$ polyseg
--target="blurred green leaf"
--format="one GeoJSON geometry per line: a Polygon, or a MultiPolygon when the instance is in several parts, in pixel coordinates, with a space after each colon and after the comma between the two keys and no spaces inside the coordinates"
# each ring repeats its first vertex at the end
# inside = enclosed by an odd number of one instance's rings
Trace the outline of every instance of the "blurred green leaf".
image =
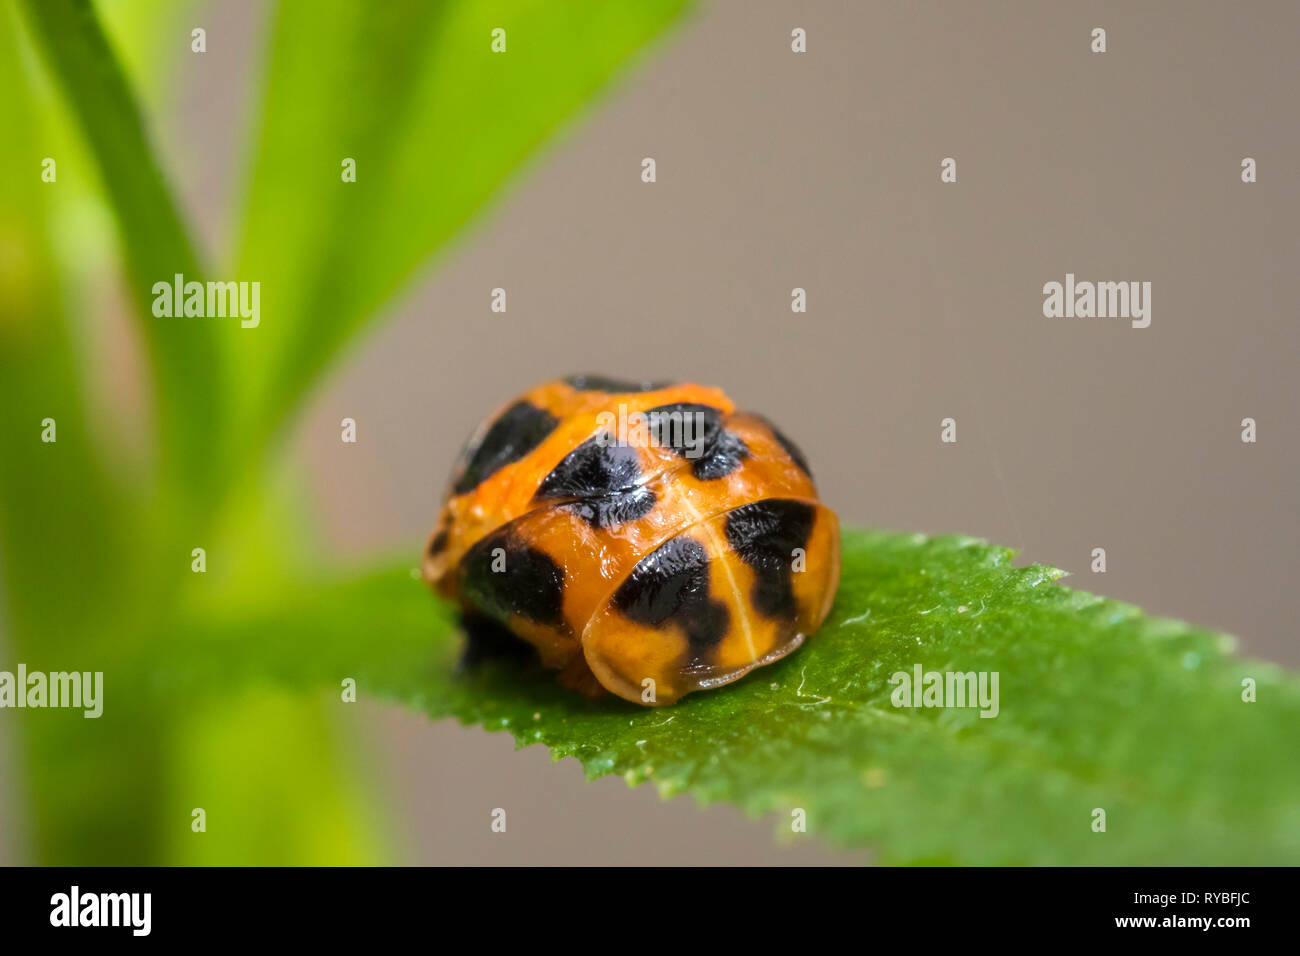
{"type": "Polygon", "coordinates": [[[843,580],[832,618],[799,652],[726,688],[690,695],[673,708],[647,709],[612,699],[596,702],[560,690],[546,673],[504,662],[488,664],[467,677],[454,675],[458,641],[449,610],[429,596],[405,567],[286,594],[276,608],[248,620],[203,614],[196,659],[172,661],[169,678],[183,687],[210,666],[204,660],[242,660],[241,679],[334,685],[345,675],[357,676],[360,690],[408,702],[436,717],[454,716],[579,759],[590,777],[619,773],[631,783],[654,781],[664,794],[691,793],[704,802],[729,801],[754,814],[776,812],[786,828],[793,808],[806,810],[808,832],[844,846],[875,848],[884,862],[1075,864],[1292,864],[1300,862],[1300,775],[1295,728],[1300,725],[1300,681],[1265,663],[1234,658],[1223,636],[1143,615],[1137,608],[1051,584],[1060,573],[1040,566],[1014,568],[1010,551],[966,538],[847,532],[843,580]],[[921,709],[892,707],[890,677],[920,664],[925,671],[999,672],[999,714],[982,719],[977,709],[921,709]],[[278,649],[254,650],[238,634],[278,634],[278,649]],[[1258,702],[1242,702],[1242,679],[1256,680],[1258,702]],[[1092,832],[1094,808],[1107,811],[1107,832],[1092,832]],[[310,659],[295,658],[289,648],[311,646],[310,659]]]}
{"type": "Polygon", "coordinates": [[[163,828],[167,859],[177,865],[259,866],[376,865],[390,861],[387,838],[368,809],[363,775],[356,773],[357,754],[338,742],[343,718],[356,712],[333,707],[339,696],[307,700],[269,688],[243,689],[177,713],[169,728],[171,772],[160,813],[171,822],[163,828]],[[193,828],[195,808],[204,810],[205,829],[198,833],[193,828]]]}
{"type": "MultiPolygon", "coordinates": [[[[270,47],[267,95],[249,194],[239,275],[262,283],[262,326],[232,340],[240,355],[234,363],[252,378],[243,389],[245,434],[263,439],[276,428],[325,364],[496,191],[504,179],[686,6],[685,0],[647,0],[619,5],[593,0],[456,0],[360,4],[335,0],[308,3],[289,0],[280,6],[270,47]],[[493,53],[492,30],[505,29],[506,53],[493,53]],[[342,181],[343,160],[356,161],[356,182],[342,181]]],[[[467,322],[464,316],[432,316],[434,322],[467,322]]]]}
{"type": "MultiPolygon", "coordinates": [[[[84,242],[69,214],[93,202],[87,170],[58,102],[43,98],[37,59],[19,43],[23,25],[10,4],[0,14],[0,119],[14,148],[0,151],[0,178],[10,185],[0,212],[0,374],[5,412],[0,422],[0,536],[4,584],[5,670],[23,662],[32,670],[102,670],[109,702],[102,717],[87,721],[79,711],[20,711],[9,715],[22,739],[17,795],[30,817],[16,832],[40,863],[85,864],[161,863],[169,851],[180,859],[368,861],[383,851],[383,841],[361,824],[353,787],[329,758],[339,753],[336,735],[313,702],[278,701],[278,735],[250,734],[239,701],[197,713],[148,694],[151,628],[167,620],[168,596],[189,574],[188,526],[162,517],[155,480],[122,481],[106,468],[97,451],[116,437],[91,434],[105,423],[92,417],[85,372],[88,318],[76,314],[80,262],[68,263],[69,238],[84,242]],[[188,807],[171,814],[168,795],[193,789],[196,762],[224,784],[205,787],[215,815],[213,838],[192,839],[188,807]],[[257,794],[248,800],[230,783],[236,766],[257,794]],[[255,760],[278,743],[294,746],[293,756],[255,760]],[[58,161],[57,182],[40,180],[45,155],[58,161]],[[57,442],[41,441],[45,418],[56,421],[57,442]],[[291,801],[268,799],[301,786],[291,801]],[[182,727],[190,739],[170,739],[182,727]]],[[[173,241],[147,221],[126,223],[137,246],[173,241]]],[[[183,475],[164,473],[164,492],[179,492],[183,475]]],[[[113,146],[111,163],[139,160],[113,146]]],[[[94,31],[88,11],[78,11],[80,29],[94,31]]],[[[97,302],[91,314],[98,318],[112,306],[97,302]]],[[[75,34],[60,31],[55,43],[75,34]]]]}
{"type": "Polygon", "coordinates": [[[152,312],[154,282],[170,281],[175,274],[202,281],[200,265],[150,148],[140,111],[88,0],[24,0],[23,6],[32,30],[41,43],[50,72],[55,76],[97,162],[103,186],[117,218],[124,248],[129,284],[135,303],[134,315],[150,350],[155,381],[155,409],[160,429],[159,451],[169,492],[202,496],[219,476],[213,467],[223,438],[221,415],[224,388],[217,339],[220,326],[204,320],[156,318],[152,312]]]}
{"type": "Polygon", "coordinates": [[[126,502],[96,456],[86,420],[88,400],[73,342],[76,332],[65,317],[66,283],[60,283],[52,247],[54,184],[41,183],[42,146],[53,139],[22,65],[14,10],[0,12],[0,89],[0,124],[20,149],[0,149],[0,180],[6,183],[5,203],[0,204],[0,373],[4,408],[0,418],[0,539],[4,542],[6,592],[11,610],[10,624],[19,633],[40,624],[53,633],[74,636],[81,628],[83,606],[77,602],[52,602],[44,584],[69,578],[83,581],[83,596],[103,607],[124,582],[117,567],[103,564],[119,544],[126,502]],[[55,420],[57,442],[41,441],[45,418],[55,420]]]}
{"type": "MultiPolygon", "coordinates": [[[[89,413],[90,401],[78,352],[80,326],[71,319],[73,281],[59,271],[54,249],[61,191],[73,189],[78,177],[59,148],[63,133],[34,90],[17,10],[9,4],[0,13],[0,121],[13,148],[0,149],[0,181],[6,183],[5,203],[0,204],[0,385],[3,389],[0,431],[0,568],[3,572],[2,647],[11,656],[0,668],[11,670],[17,661],[38,669],[71,669],[130,651],[139,636],[126,630],[126,623],[157,583],[142,571],[141,539],[147,537],[135,497],[111,475],[97,453],[89,413]],[[43,157],[57,158],[58,183],[41,181],[43,157]],[[56,442],[41,441],[46,418],[54,420],[56,442]]],[[[21,734],[16,794],[31,815],[22,837],[41,858],[74,861],[97,820],[114,820],[126,805],[146,816],[157,779],[154,739],[127,731],[127,707],[116,724],[99,726],[74,712],[61,720],[36,720],[29,711],[5,713],[21,734]],[[131,754],[130,767],[119,757],[131,754]]],[[[120,860],[116,853],[148,853],[148,832],[125,826],[98,829],[99,852],[120,860]]]]}

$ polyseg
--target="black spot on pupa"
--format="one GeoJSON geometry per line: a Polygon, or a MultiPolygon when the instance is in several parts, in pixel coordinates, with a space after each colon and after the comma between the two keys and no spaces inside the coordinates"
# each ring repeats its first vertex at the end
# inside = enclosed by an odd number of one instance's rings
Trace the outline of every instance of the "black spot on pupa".
{"type": "Polygon", "coordinates": [[[557,426],[558,419],[545,410],[523,400],[508,407],[492,424],[479,442],[466,448],[462,455],[464,469],[453,485],[455,494],[463,494],[473,489],[503,467],[523,458],[539,445],[557,426]]]}
{"type": "Polygon", "coordinates": [[[530,546],[505,530],[501,530],[477,542],[466,554],[460,566],[462,592],[469,603],[485,614],[505,624],[514,613],[537,623],[567,629],[563,614],[564,571],[549,555],[530,546]]]}
{"type": "Polygon", "coordinates": [[[655,445],[671,449],[683,457],[702,455],[716,439],[721,428],[721,411],[714,407],[698,403],[673,403],[655,407],[645,412],[646,424],[651,440],[655,445]]]}
{"type": "Polygon", "coordinates": [[[792,588],[793,550],[806,547],[815,517],[814,507],[804,502],[786,499],[769,499],[733,508],[726,516],[726,536],[731,547],[746,564],[754,570],[756,579],[752,594],[754,606],[766,616],[776,618],[792,618],[797,610],[792,588]]]}
{"type": "Polygon", "coordinates": [[[583,374],[564,377],[563,382],[580,391],[597,391],[611,393],[637,393],[657,390],[668,387],[670,383],[642,382],[636,382],[597,375],[587,375],[583,374]]]}
{"type": "Polygon", "coordinates": [[[639,519],[652,510],[656,500],[654,493],[640,484],[641,474],[639,454],[635,448],[616,444],[611,436],[603,434],[589,439],[570,452],[543,480],[535,496],[539,500],[576,499],[567,506],[593,527],[608,528],[639,519]]]}
{"type": "Polygon", "coordinates": [[[811,471],[806,458],[799,447],[781,431],[768,419],[759,415],[753,415],[767,427],[775,439],[787,453],[795,464],[810,478],[812,477],[811,471]]]}
{"type": "Polygon", "coordinates": [[[656,407],[646,412],[648,430],[652,440],[657,445],[670,448],[680,456],[691,460],[693,475],[700,480],[715,480],[733,472],[750,453],[741,437],[722,428],[721,413],[717,408],[699,403],[675,403],[656,407]]]}
{"type": "Polygon", "coordinates": [[[680,626],[689,640],[692,658],[697,658],[718,644],[727,632],[731,615],[724,603],[711,599],[709,585],[709,557],[704,547],[686,534],[671,539],[639,561],[613,596],[614,606],[632,620],[651,627],[661,628],[670,624],[680,626]]]}
{"type": "Polygon", "coordinates": [[[653,510],[656,500],[654,493],[645,487],[637,487],[608,495],[582,499],[564,506],[594,528],[607,529],[638,520],[653,510]]]}
{"type": "Polygon", "coordinates": [[[429,548],[429,554],[436,556],[445,550],[448,539],[448,534],[446,530],[442,530],[436,534],[430,543],[429,548]]]}
{"type": "Polygon", "coordinates": [[[638,451],[634,448],[616,444],[612,436],[601,434],[589,439],[576,447],[543,479],[536,494],[539,499],[579,498],[607,494],[628,489],[636,485],[641,475],[638,451]]]}
{"type": "Polygon", "coordinates": [[[693,462],[692,471],[698,480],[714,480],[725,476],[736,470],[742,461],[749,456],[748,446],[737,434],[723,430],[707,453],[693,462]]]}

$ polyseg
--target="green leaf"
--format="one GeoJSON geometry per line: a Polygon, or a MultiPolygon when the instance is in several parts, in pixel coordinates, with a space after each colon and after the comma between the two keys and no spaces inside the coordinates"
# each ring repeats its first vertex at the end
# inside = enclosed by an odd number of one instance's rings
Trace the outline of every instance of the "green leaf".
{"type": "Polygon", "coordinates": [[[831,619],[797,653],[726,688],[693,694],[672,708],[647,709],[612,699],[594,702],[563,691],[543,672],[501,661],[457,677],[457,638],[450,610],[427,594],[406,565],[344,583],[292,590],[252,620],[215,609],[196,615],[194,643],[163,667],[172,686],[195,686],[217,661],[243,663],[222,680],[267,680],[309,687],[355,677],[360,691],[405,701],[430,713],[511,732],[521,746],[538,742],[582,762],[589,777],[615,773],[634,783],[653,780],[664,794],[691,793],[704,802],[727,800],[754,814],[774,812],[787,832],[792,809],[806,810],[808,832],[842,846],[873,848],[885,862],[1124,864],[1294,864],[1300,861],[1300,776],[1295,730],[1300,724],[1300,681],[1271,665],[1231,657],[1228,638],[1143,614],[1133,607],[1052,584],[1061,572],[1039,566],[1013,568],[1011,551],[966,538],[846,532],[843,581],[831,619]],[[893,707],[891,675],[925,670],[999,673],[998,716],[982,719],[978,710],[893,707]],[[1256,680],[1258,701],[1242,701],[1242,680],[1256,680]],[[1106,811],[1106,832],[1092,831],[1094,809],[1106,811]]]}
{"type": "MultiPolygon", "coordinates": [[[[160,428],[159,451],[170,489],[196,494],[211,490],[216,475],[211,465],[220,452],[223,381],[216,344],[219,326],[207,321],[157,318],[152,313],[152,286],[179,273],[189,279],[202,280],[199,262],[147,140],[143,119],[122,71],[87,0],[23,0],[27,19],[43,49],[47,66],[64,91],[65,98],[98,165],[103,186],[118,221],[135,308],[134,314],[150,351],[155,381],[155,406],[160,428]]],[[[40,157],[28,157],[34,165],[40,157]]]]}
{"type": "MultiPolygon", "coordinates": [[[[262,325],[232,340],[248,382],[241,390],[248,436],[265,441],[341,347],[498,191],[498,187],[570,116],[591,99],[632,56],[681,12],[686,0],[647,0],[619,5],[593,0],[538,0],[356,3],[284,2],[279,9],[270,46],[266,100],[248,201],[238,275],[262,283],[262,325]],[[492,32],[505,29],[506,52],[492,52],[492,32]],[[356,161],[356,182],[343,182],[343,161],[356,161]]],[[[432,315],[430,322],[464,322],[465,316],[432,315]]]]}

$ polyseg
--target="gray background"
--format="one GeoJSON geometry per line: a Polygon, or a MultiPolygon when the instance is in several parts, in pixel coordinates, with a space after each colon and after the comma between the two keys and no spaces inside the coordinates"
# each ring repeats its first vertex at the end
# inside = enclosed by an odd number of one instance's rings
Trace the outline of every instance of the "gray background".
{"type": "MultiPolygon", "coordinates": [[[[318,392],[295,438],[330,550],[343,560],[419,547],[432,524],[451,457],[479,417],[526,385],[575,370],[721,384],[739,404],[769,414],[806,449],[825,497],[848,525],[983,536],[1074,573],[1068,583],[1238,635],[1246,652],[1295,666],[1300,660],[1295,636],[1297,332],[1295,301],[1300,7],[1290,3],[717,3],[707,4],[523,174],[455,249],[393,304],[391,317],[318,392]],[[1070,272],[1082,279],[1151,281],[1153,324],[1141,331],[1118,319],[1044,319],[1041,286],[1070,272]],[[339,445],[338,421],[358,420],[360,444],[339,445]],[[1107,548],[1108,573],[1089,573],[1091,548],[1107,548]],[[507,288],[509,312],[489,312],[490,289],[507,288]],[[790,313],[793,286],[808,289],[808,314],[790,313]],[[1092,27],[1108,29],[1108,53],[1089,52],[1092,27]],[[958,443],[939,442],[940,419],[958,420],[958,443]],[[1240,182],[1242,157],[1259,161],[1259,183],[1240,182]],[[808,53],[789,52],[792,27],[808,30],[808,53]],[[658,183],[640,182],[641,157],[657,159],[658,183]],[[1242,444],[1239,421],[1257,419],[1259,443],[1242,444]],[[941,184],[939,162],[954,156],[959,182],[941,184]]],[[[774,821],[748,821],[728,806],[705,810],[609,779],[586,785],[575,761],[553,764],[539,747],[515,753],[510,739],[368,703],[357,711],[378,789],[394,812],[386,822],[411,862],[854,862],[806,837],[791,846],[773,843],[774,821]],[[447,822],[483,817],[496,805],[511,808],[508,835],[447,822]]],[[[245,94],[263,20],[258,3],[222,3],[210,12],[208,57],[176,79],[173,178],[213,244],[221,244],[244,145],[245,94]]]]}

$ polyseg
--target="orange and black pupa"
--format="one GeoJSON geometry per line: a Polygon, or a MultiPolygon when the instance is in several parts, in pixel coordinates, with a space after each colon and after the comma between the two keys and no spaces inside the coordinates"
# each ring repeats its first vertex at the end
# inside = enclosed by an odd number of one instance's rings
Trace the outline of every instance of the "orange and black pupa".
{"type": "Polygon", "coordinates": [[[508,404],[480,426],[462,453],[423,561],[423,576],[437,592],[458,602],[468,617],[493,622],[529,644],[566,686],[598,696],[603,688],[631,702],[666,705],[695,690],[719,687],[794,651],[827,617],[838,585],[840,566],[838,518],[819,500],[803,453],[765,418],[738,411],[722,390],[693,384],[629,383],[593,376],[577,376],[537,386],[508,404]]]}

